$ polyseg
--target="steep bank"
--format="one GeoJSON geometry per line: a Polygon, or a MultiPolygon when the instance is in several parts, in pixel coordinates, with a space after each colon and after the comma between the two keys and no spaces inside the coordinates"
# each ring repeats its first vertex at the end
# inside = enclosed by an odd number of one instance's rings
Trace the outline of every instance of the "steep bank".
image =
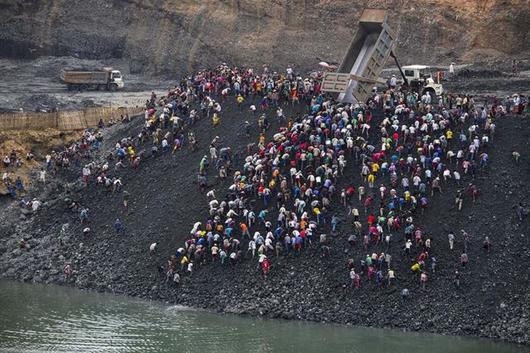
{"type": "Polygon", "coordinates": [[[44,55],[77,57],[91,59],[104,59],[123,58],[129,61],[132,73],[145,72],[168,74],[188,72],[202,66],[213,66],[222,61],[253,66],[268,64],[281,68],[293,63],[303,70],[311,68],[322,59],[328,61],[340,61],[357,27],[357,21],[364,7],[385,8],[389,10],[390,25],[398,34],[397,52],[402,62],[447,65],[452,61],[518,58],[525,58],[529,51],[530,8],[525,0],[450,0],[434,1],[424,0],[404,1],[400,0],[378,1],[284,0],[264,1],[258,0],[202,1],[184,0],[120,0],[106,1],[56,0],[50,1],[0,0],[3,15],[0,21],[0,37],[1,55],[16,58],[33,58],[44,55]]]}
{"type": "MultiPolygon", "coordinates": [[[[64,174],[44,189],[42,197],[47,202],[35,217],[23,216],[13,204],[3,212],[0,233],[5,235],[0,252],[0,269],[2,276],[27,281],[61,283],[78,287],[120,293],[243,314],[386,327],[488,337],[529,344],[528,327],[529,298],[526,290],[528,286],[528,222],[518,224],[511,207],[519,201],[527,200],[530,191],[524,181],[530,170],[525,157],[518,167],[511,160],[511,149],[528,150],[530,133],[526,120],[518,116],[497,121],[498,127],[490,154],[491,166],[476,180],[482,194],[472,207],[469,200],[460,214],[451,208],[454,198],[454,188],[447,189],[442,196],[434,199],[425,215],[415,215],[432,237],[438,264],[437,271],[429,283],[427,291],[421,291],[417,280],[409,274],[409,261],[401,251],[401,239],[393,241],[393,259],[399,280],[397,288],[379,290],[372,284],[364,284],[361,292],[345,286],[349,280],[345,265],[346,258],[353,257],[357,263],[364,254],[361,249],[345,252],[350,226],[343,210],[335,209],[343,220],[338,236],[331,236],[332,255],[322,258],[318,246],[308,247],[299,258],[275,258],[273,270],[266,282],[262,279],[254,261],[245,261],[237,267],[212,265],[198,266],[192,278],[184,277],[180,289],[168,285],[158,270],[186,237],[193,223],[206,217],[206,197],[196,190],[196,168],[210,141],[217,135],[235,151],[242,151],[248,142],[242,130],[243,120],[250,118],[246,110],[240,111],[232,104],[224,104],[222,124],[214,129],[207,120],[201,120],[193,128],[199,142],[199,151],[146,159],[137,171],[124,170],[119,173],[130,196],[130,214],[124,216],[120,210],[122,196],[93,186],[84,191],[68,184],[77,178],[78,171],[64,174]],[[469,267],[462,273],[462,287],[456,290],[451,278],[464,244],[458,243],[456,253],[446,250],[447,231],[464,228],[472,235],[469,267]],[[65,197],[76,200],[90,208],[92,237],[83,238],[76,213],[67,211],[65,197]],[[124,237],[114,235],[113,222],[119,215],[124,221],[127,231],[124,237]],[[65,282],[61,267],[70,260],[76,272],[72,279],[65,282]],[[484,235],[489,235],[494,248],[490,254],[484,253],[480,245],[484,235]],[[58,239],[59,229],[68,222],[71,228],[61,244],[58,239]],[[30,251],[17,249],[17,242],[22,236],[29,240],[30,251]],[[400,298],[400,288],[409,288],[412,295],[407,301],[400,298]],[[148,247],[157,240],[159,252],[154,256],[149,256],[148,247]]],[[[141,118],[128,125],[117,125],[106,131],[107,149],[123,136],[135,136],[142,123],[141,118]]],[[[344,180],[359,184],[358,166],[351,163],[344,180]]],[[[302,113],[306,107],[286,107],[286,116],[302,113]]],[[[210,185],[222,193],[227,186],[210,180],[210,185]]],[[[377,132],[370,140],[380,141],[377,132]]],[[[278,126],[274,122],[269,137],[278,126]]],[[[257,136],[255,131],[250,140],[255,141],[257,136]]]]}

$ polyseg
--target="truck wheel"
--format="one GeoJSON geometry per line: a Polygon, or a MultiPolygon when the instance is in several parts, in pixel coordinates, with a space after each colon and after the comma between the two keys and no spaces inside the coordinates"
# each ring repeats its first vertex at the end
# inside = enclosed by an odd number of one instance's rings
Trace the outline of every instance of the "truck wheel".
{"type": "Polygon", "coordinates": [[[117,89],[117,85],[113,84],[112,83],[109,87],[109,89],[111,92],[115,92],[117,89]]]}
{"type": "Polygon", "coordinates": [[[68,91],[72,91],[73,89],[74,88],[72,84],[67,84],[67,89],[68,91]]]}

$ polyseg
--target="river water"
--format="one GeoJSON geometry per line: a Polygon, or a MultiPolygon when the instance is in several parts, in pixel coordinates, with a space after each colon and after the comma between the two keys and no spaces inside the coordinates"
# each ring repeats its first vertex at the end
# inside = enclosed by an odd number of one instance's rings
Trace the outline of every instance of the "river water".
{"type": "Polygon", "coordinates": [[[311,352],[414,353],[455,353],[515,353],[528,352],[527,348],[484,340],[402,332],[397,330],[374,329],[278,320],[265,320],[212,313],[118,296],[85,292],[69,288],[0,281],[0,352],[27,353],[56,352],[102,352],[106,353],[137,352],[206,352],[210,353],[253,352],[311,352]]]}

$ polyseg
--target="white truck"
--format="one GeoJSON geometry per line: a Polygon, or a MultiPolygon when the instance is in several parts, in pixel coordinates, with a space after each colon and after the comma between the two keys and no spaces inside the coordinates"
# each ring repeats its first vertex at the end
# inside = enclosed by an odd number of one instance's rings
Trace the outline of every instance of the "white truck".
{"type": "Polygon", "coordinates": [[[67,84],[68,90],[100,90],[115,91],[124,87],[124,82],[120,71],[114,69],[109,67],[106,67],[100,70],[80,70],[66,69],[62,70],[60,75],[61,81],[67,84]]]}
{"type": "Polygon", "coordinates": [[[430,72],[430,67],[425,65],[410,65],[401,67],[403,76],[405,82],[408,82],[409,87],[413,90],[418,92],[422,94],[429,92],[432,97],[438,96],[443,94],[443,88],[442,84],[435,82],[430,72]]]}

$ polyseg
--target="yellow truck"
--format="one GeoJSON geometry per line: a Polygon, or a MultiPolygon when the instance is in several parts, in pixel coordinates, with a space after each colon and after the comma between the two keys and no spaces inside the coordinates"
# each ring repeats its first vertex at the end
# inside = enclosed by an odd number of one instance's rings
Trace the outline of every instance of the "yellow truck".
{"type": "Polygon", "coordinates": [[[120,71],[109,67],[106,67],[100,70],[86,70],[64,69],[61,71],[60,78],[67,86],[68,90],[86,90],[115,91],[124,87],[124,82],[120,71]]]}

